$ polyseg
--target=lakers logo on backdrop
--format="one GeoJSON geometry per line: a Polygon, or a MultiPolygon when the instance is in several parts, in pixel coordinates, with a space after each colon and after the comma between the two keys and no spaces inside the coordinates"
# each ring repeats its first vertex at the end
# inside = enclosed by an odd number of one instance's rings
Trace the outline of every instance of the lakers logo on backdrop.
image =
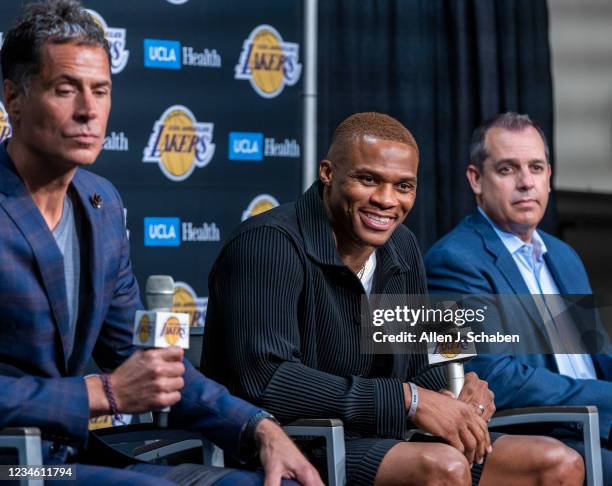
{"type": "Polygon", "coordinates": [[[109,415],[102,415],[104,416],[93,417],[89,419],[88,431],[95,430],[112,427],[113,425],[112,417],[109,415]]]}
{"type": "Polygon", "coordinates": [[[235,79],[249,80],[254,90],[262,97],[271,98],[278,96],[286,85],[291,86],[296,84],[301,74],[302,66],[299,62],[299,47],[298,43],[285,42],[274,27],[264,24],[255,28],[244,42],[239,61],[235,68],[235,79]]]}
{"type": "Polygon", "coordinates": [[[280,205],[277,199],[270,195],[266,194],[261,194],[254,198],[249,204],[246,210],[242,213],[241,222],[253,216],[260,214],[280,205]]]}
{"type": "Polygon", "coordinates": [[[214,123],[198,122],[192,112],[183,105],[173,105],[164,111],[159,120],[156,121],[143,155],[143,162],[152,162],[157,163],[165,176],[174,181],[181,181],[187,179],[193,172],[196,167],[201,168],[207,165],[212,160],[216,146],[212,143],[214,123]]]}
{"type": "Polygon", "coordinates": [[[191,286],[184,282],[175,282],[175,286],[172,312],[188,313],[190,317],[189,322],[191,326],[203,326],[204,324],[207,307],[208,299],[207,297],[202,298],[197,296],[197,294],[191,286]]]}
{"type": "Polygon", "coordinates": [[[0,102],[0,143],[11,136],[12,130],[9,121],[8,114],[3,104],[0,102]]]}
{"type": "Polygon", "coordinates": [[[122,28],[109,27],[101,15],[95,11],[87,8],[87,11],[93,18],[98,25],[104,30],[107,41],[109,45],[111,57],[111,70],[112,74],[117,74],[123,70],[128,62],[129,52],[126,48],[126,29],[122,28]]]}

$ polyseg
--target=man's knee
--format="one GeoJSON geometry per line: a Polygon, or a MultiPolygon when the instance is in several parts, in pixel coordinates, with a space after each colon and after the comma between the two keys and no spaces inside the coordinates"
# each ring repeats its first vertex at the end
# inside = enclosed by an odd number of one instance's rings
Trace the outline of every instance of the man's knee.
{"type": "Polygon", "coordinates": [[[546,484],[565,485],[582,484],[584,480],[585,472],[583,459],[579,453],[555,439],[549,438],[541,438],[547,442],[547,447],[541,449],[543,452],[540,484],[546,484]]]}
{"type": "Polygon", "coordinates": [[[396,445],[387,453],[380,466],[374,482],[375,486],[399,485],[454,486],[462,486],[471,484],[470,468],[466,459],[460,452],[448,445],[428,443],[414,443],[404,442],[396,445]]]}
{"type": "Polygon", "coordinates": [[[423,454],[422,459],[425,470],[425,484],[429,486],[456,485],[469,485],[471,481],[470,467],[466,457],[456,449],[450,446],[440,444],[434,454],[423,454]]]}

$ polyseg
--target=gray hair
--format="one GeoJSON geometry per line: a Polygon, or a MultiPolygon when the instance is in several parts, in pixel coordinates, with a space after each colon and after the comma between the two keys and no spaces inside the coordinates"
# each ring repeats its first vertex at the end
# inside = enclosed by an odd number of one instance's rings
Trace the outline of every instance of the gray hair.
{"type": "Polygon", "coordinates": [[[42,65],[41,51],[44,44],[48,42],[55,44],[74,43],[81,45],[100,47],[104,49],[110,61],[110,50],[103,29],[81,5],[77,0],[48,0],[29,4],[24,7],[20,16],[5,35],[0,55],[0,62],[3,79],[15,82],[22,91],[26,91],[31,77],[40,72],[42,65]]]}
{"type": "Polygon", "coordinates": [[[546,161],[549,162],[549,149],[546,137],[539,125],[526,114],[520,114],[513,112],[507,112],[499,114],[485,122],[475,129],[472,135],[470,146],[470,164],[474,165],[480,170],[482,170],[484,162],[489,156],[485,141],[488,130],[492,128],[500,128],[511,131],[522,131],[528,127],[532,127],[536,129],[540,135],[543,141],[545,150],[546,161]]]}

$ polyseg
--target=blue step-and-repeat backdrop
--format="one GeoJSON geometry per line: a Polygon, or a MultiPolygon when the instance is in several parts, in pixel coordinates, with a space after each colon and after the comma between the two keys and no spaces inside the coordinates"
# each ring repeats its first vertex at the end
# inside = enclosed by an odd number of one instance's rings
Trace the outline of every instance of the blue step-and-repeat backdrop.
{"type": "MultiPolygon", "coordinates": [[[[113,105],[103,150],[92,170],[110,180],[118,189],[124,201],[133,265],[143,292],[148,274],[171,274],[177,283],[174,309],[191,312],[194,325],[203,325],[208,292],[207,276],[224,240],[242,220],[277,205],[295,200],[301,192],[302,156],[302,68],[303,20],[301,0],[84,0],[84,5],[105,30],[111,48],[113,81],[113,105]]],[[[0,5],[0,32],[6,32],[24,0],[1,0],[0,5]]],[[[11,127],[1,106],[0,137],[7,138],[11,127]]]]}

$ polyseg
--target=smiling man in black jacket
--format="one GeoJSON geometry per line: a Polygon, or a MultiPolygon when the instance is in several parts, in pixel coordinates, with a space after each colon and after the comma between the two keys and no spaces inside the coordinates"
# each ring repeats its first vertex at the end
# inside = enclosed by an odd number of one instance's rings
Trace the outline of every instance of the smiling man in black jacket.
{"type": "Polygon", "coordinates": [[[582,484],[583,468],[580,456],[552,438],[502,436],[492,446],[485,422],[495,411],[492,392],[475,374],[469,374],[459,400],[439,391],[446,386],[441,370],[428,368],[424,354],[379,356],[360,352],[360,305],[363,294],[426,294],[425,273],[415,237],[402,223],[415,203],[419,154],[417,144],[408,130],[394,118],[376,113],[360,113],[347,118],[336,130],[326,159],[320,163],[319,179],[299,200],[245,221],[225,244],[211,273],[202,370],[235,392],[269,410],[283,423],[299,418],[341,418],[346,430],[347,483],[352,484],[467,484],[471,482],[483,484],[582,484]],[[402,440],[409,428],[421,428],[451,444],[408,442],[402,440]],[[480,465],[489,453],[484,472],[480,465]]]}

